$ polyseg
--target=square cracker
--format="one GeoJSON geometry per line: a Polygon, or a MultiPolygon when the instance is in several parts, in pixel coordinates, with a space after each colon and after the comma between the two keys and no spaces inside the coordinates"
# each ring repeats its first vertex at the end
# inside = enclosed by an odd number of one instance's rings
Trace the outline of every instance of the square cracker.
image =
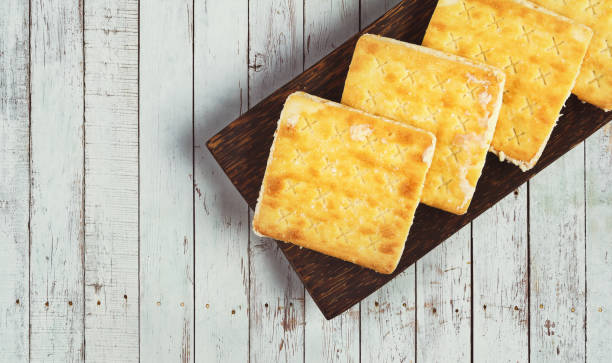
{"type": "Polygon", "coordinates": [[[288,242],[314,250],[387,274],[394,271],[401,257],[435,147],[435,136],[428,132],[387,120],[297,91],[288,97],[280,117],[253,220],[253,228],[256,234],[288,242]]]}
{"type": "Polygon", "coordinates": [[[524,171],[532,168],[539,158],[557,121],[560,112],[573,87],[593,33],[588,27],[522,0],[440,0],[435,10],[422,45],[485,62],[505,70],[507,79],[503,104],[491,148],[502,160],[507,159],[520,167],[524,171]]]}
{"type": "Polygon", "coordinates": [[[534,2],[588,26],[593,30],[594,34],[575,86],[573,92],[581,99],[607,111],[612,110],[612,0],[533,0],[534,2]]]}
{"type": "Polygon", "coordinates": [[[359,39],[350,66],[342,98],[344,104],[428,130],[437,136],[437,144],[431,167],[428,173],[421,201],[426,204],[456,214],[464,214],[468,208],[483,167],[493,135],[501,105],[505,75],[501,70],[420,46],[378,36],[366,34],[359,39]]]}

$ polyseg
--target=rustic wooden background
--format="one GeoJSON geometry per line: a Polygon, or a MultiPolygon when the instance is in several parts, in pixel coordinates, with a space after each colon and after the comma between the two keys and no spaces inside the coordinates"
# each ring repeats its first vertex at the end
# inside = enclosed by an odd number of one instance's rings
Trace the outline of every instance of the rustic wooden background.
{"type": "Polygon", "coordinates": [[[365,0],[1,0],[0,9],[0,361],[201,362],[329,362],[576,361],[607,362],[612,356],[609,329],[612,319],[612,127],[607,126],[370,297],[331,322],[324,319],[273,242],[251,234],[248,208],[205,149],[205,141],[222,127],[393,6],[397,1],[365,0]]]}

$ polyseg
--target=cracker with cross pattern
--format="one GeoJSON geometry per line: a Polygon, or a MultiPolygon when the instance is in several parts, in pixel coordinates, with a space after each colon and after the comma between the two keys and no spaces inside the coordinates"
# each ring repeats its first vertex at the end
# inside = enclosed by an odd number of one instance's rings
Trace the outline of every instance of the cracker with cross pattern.
{"type": "Polygon", "coordinates": [[[421,201],[426,204],[456,214],[464,214],[468,209],[484,164],[493,135],[501,104],[505,77],[503,72],[496,68],[416,45],[374,35],[366,34],[358,40],[343,92],[342,103],[430,131],[437,136],[437,144],[431,167],[427,177],[421,201]]]}
{"type": "Polygon", "coordinates": [[[524,171],[531,169],[537,162],[559,117],[560,112],[574,85],[592,36],[590,28],[523,0],[440,0],[435,10],[423,41],[423,45],[486,63],[503,69],[507,77],[503,103],[491,148],[502,160],[507,160],[517,165],[524,171]]]}
{"type": "MultiPolygon", "coordinates": [[[[588,26],[594,31],[593,37],[585,58],[573,92],[581,99],[607,111],[612,110],[612,0],[532,0],[536,3],[588,26]]],[[[561,48],[554,50],[560,53],[561,48]]]]}
{"type": "Polygon", "coordinates": [[[388,120],[301,92],[296,92],[288,97],[282,111],[268,161],[253,220],[253,230],[259,235],[295,244],[369,268],[382,273],[391,273],[396,267],[402,254],[435,147],[436,137],[429,132],[388,120]]]}

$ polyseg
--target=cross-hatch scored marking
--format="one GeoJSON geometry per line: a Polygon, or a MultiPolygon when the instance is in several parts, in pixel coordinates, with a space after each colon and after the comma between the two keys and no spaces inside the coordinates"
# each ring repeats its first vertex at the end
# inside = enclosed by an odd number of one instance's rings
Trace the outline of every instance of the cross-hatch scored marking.
{"type": "Polygon", "coordinates": [[[393,156],[396,158],[400,158],[404,163],[406,159],[405,156],[405,155],[402,149],[397,145],[395,145],[396,151],[396,152],[393,156]]]}
{"type": "MultiPolygon", "coordinates": [[[[391,176],[389,174],[385,174],[384,177],[387,184],[392,186],[392,187],[399,183],[399,179],[391,176]]],[[[399,148],[398,146],[398,150],[399,152],[399,148]]],[[[401,154],[400,155],[401,157],[401,154]]]]}
{"type": "Polygon", "coordinates": [[[289,224],[288,217],[289,217],[295,212],[291,212],[283,213],[283,210],[279,210],[279,213],[281,217],[278,221],[280,224],[280,222],[284,222],[288,227],[289,224]]]}
{"type": "Polygon", "coordinates": [[[459,11],[459,15],[461,15],[465,14],[468,20],[471,21],[472,19],[472,17],[470,11],[474,9],[476,7],[474,6],[468,7],[468,6],[465,1],[462,1],[463,10],[460,13],[459,11]]]}
{"type": "Polygon", "coordinates": [[[493,24],[499,32],[500,30],[501,32],[501,26],[497,18],[493,15],[491,15],[491,23],[487,24],[486,26],[487,28],[492,26],[493,24]]]}
{"type": "Polygon", "coordinates": [[[435,88],[433,89],[438,88],[444,92],[446,91],[444,84],[449,82],[450,80],[449,78],[441,80],[440,79],[436,74],[434,77],[435,78],[437,83],[432,87],[435,88]]]}
{"type": "Polygon", "coordinates": [[[296,187],[301,183],[299,182],[293,182],[289,181],[288,184],[288,190],[292,191],[293,194],[297,194],[296,189],[295,191],[296,187]]]}
{"type": "Polygon", "coordinates": [[[476,57],[482,57],[482,58],[486,63],[488,60],[486,55],[492,51],[492,49],[483,49],[482,45],[478,44],[479,50],[481,51],[477,54],[473,56],[476,57]]]}
{"type": "Polygon", "coordinates": [[[526,105],[520,110],[522,111],[528,109],[531,115],[533,116],[535,111],[534,109],[536,105],[536,103],[532,103],[531,100],[527,97],[525,97],[526,105]]]}
{"type": "Polygon", "coordinates": [[[594,70],[592,70],[593,75],[593,79],[591,79],[588,83],[590,84],[597,83],[597,87],[600,88],[601,88],[601,80],[602,80],[604,76],[603,74],[599,74],[594,70]]]}
{"type": "Polygon", "coordinates": [[[551,72],[543,72],[541,68],[538,68],[538,71],[539,75],[534,79],[537,80],[541,80],[544,85],[547,86],[548,86],[547,79],[546,77],[551,75],[551,72]]]}
{"type": "Polygon", "coordinates": [[[412,84],[416,83],[415,82],[415,78],[414,75],[418,72],[416,71],[411,71],[406,69],[405,72],[404,76],[401,79],[402,82],[409,78],[412,84]]]}
{"type": "Polygon", "coordinates": [[[378,240],[371,235],[368,235],[368,239],[370,243],[369,243],[367,247],[370,249],[376,250],[376,246],[378,242],[378,240]]]}
{"type": "Polygon", "coordinates": [[[512,128],[512,129],[514,136],[511,137],[507,140],[510,141],[515,140],[519,146],[521,145],[520,141],[520,137],[524,136],[527,134],[523,131],[517,132],[516,128],[512,128]]]}
{"type": "Polygon", "coordinates": [[[312,130],[312,126],[318,123],[318,120],[311,120],[307,117],[304,116],[303,118],[305,123],[305,126],[300,130],[303,131],[304,131],[308,129],[312,130]]]}
{"type": "Polygon", "coordinates": [[[441,176],[442,183],[439,185],[437,189],[447,188],[446,189],[448,192],[450,188],[449,186],[453,179],[451,178],[447,180],[443,177],[445,176],[441,176]]]}
{"type": "Polygon", "coordinates": [[[455,37],[453,33],[449,33],[450,41],[448,41],[445,45],[452,43],[455,49],[455,50],[459,50],[459,46],[458,41],[462,39],[462,37],[461,36],[457,37],[455,37]]]}
{"type": "Polygon", "coordinates": [[[589,5],[583,10],[586,11],[591,11],[592,13],[592,15],[597,15],[597,13],[596,11],[598,6],[601,5],[601,1],[597,1],[595,2],[592,0],[588,0],[589,5]]]}
{"type": "Polygon", "coordinates": [[[475,95],[475,91],[481,87],[478,85],[475,86],[471,88],[469,85],[470,84],[465,84],[465,86],[467,90],[463,95],[463,97],[467,97],[468,96],[472,98],[472,100],[476,101],[477,99],[475,95]]]}
{"type": "Polygon", "coordinates": [[[296,148],[295,150],[296,152],[296,156],[293,160],[293,162],[298,163],[302,163],[304,162],[305,152],[301,152],[300,150],[296,148]]]}
{"type": "Polygon", "coordinates": [[[404,102],[400,101],[399,100],[395,110],[396,113],[398,113],[401,109],[402,113],[407,114],[408,112],[407,107],[409,104],[409,102],[405,101],[404,102]]]}
{"type": "Polygon", "coordinates": [[[452,146],[449,146],[450,153],[447,157],[447,159],[453,157],[457,163],[459,160],[458,155],[461,154],[462,150],[460,148],[456,148],[452,146]]]}
{"type": "Polygon", "coordinates": [[[437,117],[440,112],[440,110],[436,110],[436,112],[432,111],[430,107],[429,106],[425,107],[427,108],[428,116],[431,121],[438,122],[437,117]]]}
{"type": "Polygon", "coordinates": [[[464,132],[467,132],[467,127],[466,125],[470,122],[469,118],[466,118],[460,115],[455,115],[455,116],[459,122],[460,126],[463,128],[464,132]]]}
{"type": "Polygon", "coordinates": [[[337,161],[336,160],[332,161],[331,162],[327,156],[325,156],[324,159],[325,164],[322,169],[324,171],[330,170],[337,165],[337,161]]]}
{"type": "Polygon", "coordinates": [[[606,51],[611,58],[612,56],[612,46],[606,38],[605,41],[604,39],[605,44],[604,48],[600,51],[602,53],[606,53],[606,51]]]}
{"type": "Polygon", "coordinates": [[[376,102],[374,96],[374,95],[369,89],[365,91],[367,92],[368,97],[365,101],[366,103],[370,103],[374,106],[376,106],[376,102]]]}
{"type": "Polygon", "coordinates": [[[511,56],[509,56],[509,64],[504,67],[504,71],[505,70],[511,67],[514,73],[514,74],[518,74],[517,66],[522,62],[518,61],[513,61],[511,56]]]}
{"type": "Polygon", "coordinates": [[[321,201],[327,197],[327,196],[331,194],[331,192],[330,191],[324,192],[321,188],[317,188],[317,197],[313,200],[316,202],[321,201]]]}
{"type": "Polygon", "coordinates": [[[531,40],[530,35],[534,33],[535,31],[535,29],[526,30],[528,29],[523,25],[521,25],[522,32],[519,38],[525,38],[528,44],[529,42],[530,44],[531,40]]]}
{"type": "Polygon", "coordinates": [[[377,64],[376,70],[379,70],[384,76],[386,73],[386,71],[384,70],[385,64],[386,66],[389,62],[388,60],[382,63],[380,61],[378,58],[374,57],[374,59],[377,64]]]}
{"type": "Polygon", "coordinates": [[[335,137],[341,140],[342,136],[348,132],[349,128],[347,128],[342,131],[338,131],[338,129],[336,125],[334,125],[334,127],[335,137]]]}
{"type": "Polygon", "coordinates": [[[557,55],[561,55],[561,52],[559,47],[565,44],[565,41],[561,40],[560,42],[557,42],[556,38],[553,36],[552,35],[552,39],[553,45],[545,50],[550,51],[554,50],[553,49],[556,51],[557,55]]]}
{"type": "Polygon", "coordinates": [[[376,210],[378,213],[374,218],[374,220],[378,220],[380,219],[386,215],[390,213],[390,211],[388,208],[382,209],[377,207],[376,210]]]}
{"type": "Polygon", "coordinates": [[[379,140],[375,137],[370,135],[368,136],[366,136],[364,144],[365,145],[367,144],[373,152],[376,152],[376,149],[374,143],[379,140]]]}
{"type": "Polygon", "coordinates": [[[351,232],[350,230],[343,231],[341,227],[338,226],[339,233],[340,233],[336,238],[337,240],[341,238],[344,239],[345,243],[348,244],[350,243],[348,239],[348,235],[352,233],[351,232]]]}
{"type": "Polygon", "coordinates": [[[318,222],[313,221],[309,222],[311,223],[307,231],[311,231],[311,230],[317,233],[320,233],[318,229],[318,226],[321,225],[322,222],[318,222]]]}

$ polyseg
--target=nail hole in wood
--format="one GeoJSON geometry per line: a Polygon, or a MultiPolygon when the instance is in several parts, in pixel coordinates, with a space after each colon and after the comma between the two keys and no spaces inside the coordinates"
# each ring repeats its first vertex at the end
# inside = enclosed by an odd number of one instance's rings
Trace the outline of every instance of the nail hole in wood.
{"type": "Polygon", "coordinates": [[[161,304],[161,302],[159,301],[155,304],[158,306],[162,305],[161,304]]]}
{"type": "Polygon", "coordinates": [[[207,309],[211,306],[207,303],[206,305],[205,305],[206,310],[207,309]]]}
{"type": "Polygon", "coordinates": [[[543,303],[542,305],[541,303],[539,306],[540,309],[543,309],[544,307],[543,303]]]}
{"type": "Polygon", "coordinates": [[[571,309],[571,312],[575,312],[575,308],[573,306],[571,309]]]}
{"type": "Polygon", "coordinates": [[[432,307],[432,312],[435,314],[437,311],[435,307],[433,309],[432,307]]]}
{"type": "Polygon", "coordinates": [[[519,310],[518,306],[514,306],[514,310],[517,311],[519,310]]]}
{"type": "Polygon", "coordinates": [[[598,312],[602,312],[603,310],[602,306],[601,308],[600,306],[598,309],[598,312]]]}
{"type": "Polygon", "coordinates": [[[268,302],[267,304],[266,302],[264,306],[267,308],[268,308],[269,304],[268,306],[268,302]]]}
{"type": "Polygon", "coordinates": [[[487,306],[485,305],[487,304],[483,305],[483,309],[486,310],[487,306]]]}
{"type": "Polygon", "coordinates": [[[125,300],[126,299],[127,301],[127,295],[124,294],[123,296],[125,300]]]}
{"type": "Polygon", "coordinates": [[[101,303],[99,299],[97,302],[97,305],[101,305],[101,303]]]}
{"type": "Polygon", "coordinates": [[[49,306],[49,302],[47,300],[45,303],[46,308],[47,307],[49,306]]]}
{"type": "Polygon", "coordinates": [[[407,304],[405,303],[402,304],[403,307],[407,307],[407,304]]]}
{"type": "Polygon", "coordinates": [[[293,305],[293,303],[291,301],[289,305],[292,307],[293,305]]]}
{"type": "Polygon", "coordinates": [[[519,195],[519,194],[518,190],[515,190],[514,193],[515,196],[519,195]]]}
{"type": "Polygon", "coordinates": [[[180,305],[182,307],[184,307],[184,302],[181,302],[180,305]]]}
{"type": "Polygon", "coordinates": [[[455,312],[458,313],[460,311],[457,309],[455,309],[455,312]]]}
{"type": "Polygon", "coordinates": [[[235,311],[236,310],[232,309],[231,314],[234,315],[235,315],[235,311]]]}
{"type": "Polygon", "coordinates": [[[72,301],[69,301],[68,304],[70,306],[74,305],[73,304],[72,301]]]}
{"type": "Polygon", "coordinates": [[[380,304],[376,301],[375,300],[374,304],[377,308],[379,305],[380,304]]]}
{"type": "Polygon", "coordinates": [[[18,299],[16,299],[16,304],[20,304],[20,300],[18,299]]]}

